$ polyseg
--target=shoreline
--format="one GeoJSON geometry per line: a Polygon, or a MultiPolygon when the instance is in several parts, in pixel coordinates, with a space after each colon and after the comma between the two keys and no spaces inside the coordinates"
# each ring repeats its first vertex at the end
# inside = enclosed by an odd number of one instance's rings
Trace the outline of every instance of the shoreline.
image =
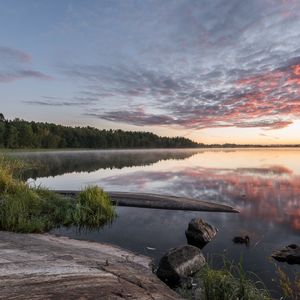
{"type": "Polygon", "coordinates": [[[118,152],[127,151],[183,151],[188,150],[188,151],[211,150],[252,150],[252,149],[256,150],[263,149],[263,150],[270,149],[270,150],[275,149],[300,149],[300,145],[297,144],[293,145],[286,144],[288,145],[247,145],[225,146],[219,145],[199,147],[188,147],[166,148],[162,147],[162,148],[157,147],[133,148],[0,148],[0,153],[29,153],[40,152],[44,153],[51,152],[83,152],[104,151],[102,152],[109,151],[114,151],[118,152]]]}

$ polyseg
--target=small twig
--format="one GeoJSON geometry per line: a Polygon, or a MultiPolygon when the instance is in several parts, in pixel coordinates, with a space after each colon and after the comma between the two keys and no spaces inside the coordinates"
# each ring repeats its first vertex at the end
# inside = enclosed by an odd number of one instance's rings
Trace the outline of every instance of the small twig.
{"type": "Polygon", "coordinates": [[[264,236],[264,234],[261,239],[257,241],[253,247],[254,248],[263,240],[264,236]]]}

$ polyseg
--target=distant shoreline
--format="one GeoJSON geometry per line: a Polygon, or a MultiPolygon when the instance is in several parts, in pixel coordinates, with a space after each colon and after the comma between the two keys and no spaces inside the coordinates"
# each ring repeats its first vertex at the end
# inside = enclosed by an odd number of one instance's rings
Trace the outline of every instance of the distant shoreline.
{"type": "Polygon", "coordinates": [[[58,151],[56,152],[63,151],[129,151],[156,150],[195,150],[218,149],[265,149],[300,148],[300,145],[233,145],[229,146],[219,145],[206,145],[208,146],[194,147],[175,147],[171,148],[159,147],[151,147],[145,148],[147,147],[131,148],[0,148],[0,153],[15,152],[53,152],[58,151]]]}
{"type": "Polygon", "coordinates": [[[194,148],[192,149],[229,148],[296,148],[300,147],[300,142],[297,144],[238,144],[229,142],[221,144],[206,144],[202,142],[197,142],[181,136],[172,137],[160,136],[151,132],[143,131],[126,131],[119,129],[110,130],[91,127],[75,127],[59,125],[53,123],[28,121],[22,120],[17,118],[13,120],[7,120],[0,112],[0,151],[3,149],[14,149],[31,151],[36,150],[40,151],[45,150],[85,150],[89,149],[96,150],[113,150],[120,149],[124,150],[141,149],[185,149],[194,148]]]}

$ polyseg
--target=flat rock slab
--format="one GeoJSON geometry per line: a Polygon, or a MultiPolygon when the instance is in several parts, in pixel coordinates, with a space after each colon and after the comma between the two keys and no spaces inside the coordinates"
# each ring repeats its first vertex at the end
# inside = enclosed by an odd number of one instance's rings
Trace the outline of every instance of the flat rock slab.
{"type": "MultiPolygon", "coordinates": [[[[225,212],[229,212],[238,213],[239,211],[230,206],[206,201],[195,199],[183,197],[179,197],[167,195],[162,195],[147,193],[141,193],[119,192],[108,192],[112,200],[112,202],[119,206],[121,206],[161,209],[175,210],[198,211],[225,212]]],[[[57,193],[71,197],[75,197],[80,191],[56,190],[57,193]]]]}
{"type": "Polygon", "coordinates": [[[133,253],[111,245],[77,240],[45,234],[41,235],[35,234],[19,234],[0,231],[0,299],[65,299],[139,299],[143,300],[154,299],[182,299],[158,279],[151,271],[151,259],[147,257],[133,253]]]}

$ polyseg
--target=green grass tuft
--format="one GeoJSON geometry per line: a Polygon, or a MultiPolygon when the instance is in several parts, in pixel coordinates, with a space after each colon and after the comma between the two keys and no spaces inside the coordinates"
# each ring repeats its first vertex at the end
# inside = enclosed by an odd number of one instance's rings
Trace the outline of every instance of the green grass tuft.
{"type": "Polygon", "coordinates": [[[112,222],[116,215],[115,209],[112,205],[107,193],[97,187],[91,187],[87,188],[79,194],[78,199],[74,200],[57,194],[46,189],[40,188],[31,188],[28,184],[13,176],[14,171],[21,169],[23,164],[20,162],[8,159],[4,157],[0,156],[0,230],[29,233],[39,233],[48,231],[53,228],[63,225],[77,225],[81,227],[99,227],[108,222],[112,222]]]}
{"type": "Polygon", "coordinates": [[[240,300],[271,300],[269,293],[262,282],[259,280],[255,282],[249,278],[248,274],[243,269],[241,264],[235,265],[232,263],[224,262],[223,268],[218,270],[211,268],[208,264],[194,277],[194,281],[197,285],[199,289],[193,290],[185,288],[178,289],[180,294],[187,299],[200,300],[233,300],[231,299],[240,300]]]}
{"type": "Polygon", "coordinates": [[[205,292],[205,298],[212,300],[228,300],[232,299],[255,300],[264,300],[271,299],[265,288],[260,288],[256,285],[261,284],[261,282],[254,282],[250,280],[240,265],[232,269],[215,270],[208,267],[205,267],[200,277],[203,283],[205,292]]]}
{"type": "Polygon", "coordinates": [[[17,172],[22,170],[27,167],[27,165],[24,161],[18,160],[8,156],[4,155],[0,153],[0,170],[3,170],[11,174],[13,174],[17,172]]]}
{"type": "Polygon", "coordinates": [[[86,188],[81,192],[79,193],[75,209],[73,218],[75,223],[80,226],[82,225],[89,226],[98,226],[108,221],[112,221],[116,216],[115,209],[110,199],[109,195],[100,188],[95,186],[91,186],[86,188]]]}

